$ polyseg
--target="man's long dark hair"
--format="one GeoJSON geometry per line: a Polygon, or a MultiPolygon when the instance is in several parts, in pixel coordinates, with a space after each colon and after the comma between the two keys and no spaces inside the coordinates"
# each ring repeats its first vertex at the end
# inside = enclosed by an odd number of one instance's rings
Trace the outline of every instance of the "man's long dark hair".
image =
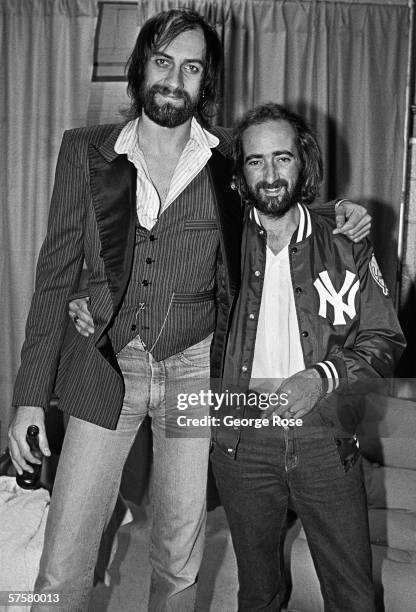
{"type": "Polygon", "coordinates": [[[201,89],[202,93],[197,108],[196,115],[202,124],[207,125],[215,114],[219,96],[219,77],[222,61],[222,46],[215,29],[206,22],[203,17],[194,11],[186,9],[174,9],[158,13],[147,21],[140,30],[135,46],[130,57],[127,62],[126,67],[128,84],[127,91],[131,99],[130,108],[124,113],[128,119],[136,118],[141,114],[142,108],[141,93],[147,64],[151,54],[168,44],[179,35],[188,30],[201,29],[205,38],[206,50],[203,76],[201,89]]]}
{"type": "Polygon", "coordinates": [[[242,137],[245,131],[252,125],[258,125],[270,121],[283,120],[288,122],[294,130],[296,135],[295,142],[301,163],[301,170],[299,178],[299,201],[305,204],[311,204],[319,194],[319,190],[323,177],[323,165],[321,151],[315,135],[312,130],[300,116],[290,111],[281,105],[273,103],[265,103],[249,111],[239,120],[234,129],[233,149],[235,178],[243,198],[247,197],[246,185],[243,171],[244,159],[242,145],[242,137]]]}

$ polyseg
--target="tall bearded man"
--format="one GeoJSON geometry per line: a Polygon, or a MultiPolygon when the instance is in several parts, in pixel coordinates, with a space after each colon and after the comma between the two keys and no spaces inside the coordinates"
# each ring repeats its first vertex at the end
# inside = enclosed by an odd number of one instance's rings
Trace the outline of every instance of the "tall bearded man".
{"type": "MultiPolygon", "coordinates": [[[[39,425],[41,452],[49,453],[44,426],[44,412],[54,381],[67,319],[67,300],[77,290],[84,260],[88,271],[89,303],[93,324],[89,338],[87,328],[61,356],[56,385],[61,409],[70,414],[50,507],[36,592],[60,594],[60,610],[87,610],[100,538],[114,508],[124,463],[145,415],[151,416],[153,436],[153,465],[151,558],[152,570],[149,610],[175,610],[186,612],[194,609],[196,582],[203,549],[206,508],[205,502],[209,436],[183,436],[174,418],[178,393],[189,393],[208,386],[210,345],[218,313],[227,319],[238,288],[240,272],[241,208],[239,196],[230,189],[229,135],[223,128],[206,129],[217,99],[221,46],[216,32],[196,13],[184,10],[171,10],[152,17],[141,29],[128,64],[128,90],[132,100],[130,122],[118,125],[105,125],[66,131],[58,160],[47,235],[39,257],[35,292],[31,306],[13,402],[17,410],[9,431],[11,455],[17,470],[30,469],[26,461],[37,462],[24,440],[28,424],[39,425]]],[[[216,345],[219,364],[225,339],[219,332],[216,345]]],[[[209,408],[202,405],[194,408],[201,419],[209,408]]]]}

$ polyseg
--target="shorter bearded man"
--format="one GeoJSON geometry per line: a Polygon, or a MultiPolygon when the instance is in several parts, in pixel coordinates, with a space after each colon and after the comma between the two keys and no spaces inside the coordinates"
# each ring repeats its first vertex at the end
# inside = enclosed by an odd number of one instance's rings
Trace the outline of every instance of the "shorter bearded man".
{"type": "Polygon", "coordinates": [[[336,391],[369,378],[392,376],[394,366],[405,344],[392,304],[381,276],[373,273],[377,266],[368,240],[355,245],[339,236],[332,240],[332,223],[310,211],[308,205],[316,198],[322,178],[322,159],[316,138],[300,117],[275,104],[265,104],[249,112],[238,125],[235,134],[235,181],[248,204],[245,220],[241,290],[229,331],[223,375],[223,390],[238,390],[240,398],[252,396],[255,390],[263,402],[265,393],[273,393],[274,401],[263,411],[245,401],[228,409],[227,419],[222,407],[214,413],[218,417],[212,461],[220,495],[229,522],[238,563],[239,583],[239,611],[280,610],[283,589],[279,561],[279,544],[289,502],[302,521],[320,582],[326,611],[374,611],[374,602],[366,501],[361,464],[352,415],[342,409],[336,391]],[[270,417],[263,427],[245,426],[252,417],[270,417]],[[229,426],[230,417],[234,417],[234,426],[229,426]]]}

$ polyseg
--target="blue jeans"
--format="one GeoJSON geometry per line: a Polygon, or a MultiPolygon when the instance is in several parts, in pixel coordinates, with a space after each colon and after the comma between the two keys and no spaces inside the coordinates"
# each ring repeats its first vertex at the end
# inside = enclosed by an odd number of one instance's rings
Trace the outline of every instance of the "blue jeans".
{"type": "MultiPolygon", "coordinates": [[[[330,429],[323,429],[320,438],[311,438],[299,428],[284,429],[277,426],[257,428],[243,427],[235,458],[229,455],[216,443],[211,458],[220,497],[228,519],[237,560],[239,581],[239,610],[245,612],[257,610],[279,611],[284,590],[280,562],[280,542],[285,523],[289,500],[302,522],[320,583],[326,611],[337,612],[371,612],[375,611],[366,500],[360,456],[353,465],[343,467],[335,437],[330,429]]],[[[244,416],[262,416],[252,410],[244,416]]]]}
{"type": "MultiPolygon", "coordinates": [[[[151,416],[153,437],[152,524],[150,555],[152,569],[149,610],[186,612],[194,610],[197,576],[202,558],[206,517],[206,486],[210,436],[208,427],[192,430],[178,426],[177,394],[196,392],[209,387],[209,352],[211,337],[158,363],[148,353],[144,352],[138,339],[133,340],[117,356],[125,381],[125,397],[117,429],[112,431],[72,417],[69,421],[56,477],[46,529],[44,546],[35,590],[47,593],[59,593],[63,602],[59,612],[87,610],[101,536],[110,519],[117,498],[123,467],[137,432],[147,414],[151,416]]],[[[201,417],[208,413],[208,406],[199,405],[186,411],[187,416],[201,417]]],[[[42,610],[40,603],[34,610],[42,610]]]]}

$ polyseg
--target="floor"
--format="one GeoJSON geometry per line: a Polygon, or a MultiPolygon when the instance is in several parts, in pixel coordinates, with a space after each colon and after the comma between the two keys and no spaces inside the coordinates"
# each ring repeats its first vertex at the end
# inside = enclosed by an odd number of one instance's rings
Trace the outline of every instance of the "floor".
{"type": "MultiPolygon", "coordinates": [[[[135,520],[119,529],[118,536],[118,548],[108,572],[110,579],[110,587],[99,582],[94,588],[89,612],[147,612],[147,595],[150,578],[150,567],[148,562],[149,520],[145,510],[137,507],[131,507],[135,520]]],[[[225,517],[221,506],[208,514],[205,552],[198,583],[197,612],[235,612],[237,608],[236,603],[237,583],[235,558],[225,517]]]]}

